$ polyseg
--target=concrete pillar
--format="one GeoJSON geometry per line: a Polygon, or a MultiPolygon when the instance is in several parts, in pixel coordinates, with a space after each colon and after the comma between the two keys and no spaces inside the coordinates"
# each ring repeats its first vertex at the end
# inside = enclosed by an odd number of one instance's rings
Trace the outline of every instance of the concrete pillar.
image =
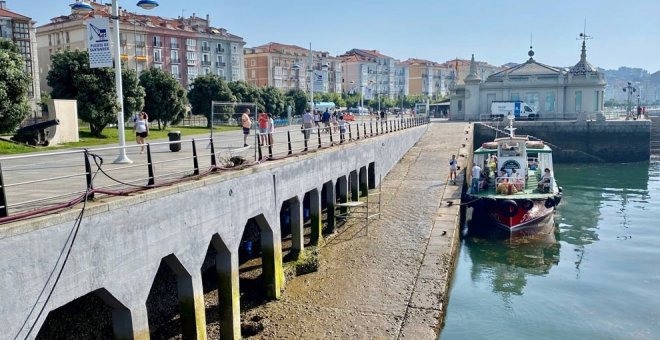
{"type": "Polygon", "coordinates": [[[359,175],[359,181],[361,196],[364,196],[363,197],[368,195],[368,179],[366,167],[362,167],[360,170],[359,175]]]}
{"type": "Polygon", "coordinates": [[[297,258],[301,253],[304,248],[304,235],[303,214],[302,203],[300,199],[296,197],[288,201],[289,202],[290,216],[291,229],[292,237],[292,252],[294,252],[294,257],[297,258]]]}
{"type": "MultiPolygon", "coordinates": [[[[348,201],[348,182],[346,177],[344,176],[343,176],[338,179],[339,187],[339,202],[342,203],[347,203],[348,201]]],[[[341,207],[340,210],[340,214],[344,214],[348,212],[348,208],[346,207],[341,207]]]]}
{"type": "Polygon", "coordinates": [[[182,327],[182,334],[184,339],[206,339],[206,330],[205,309],[204,296],[201,273],[202,272],[198,271],[191,276],[177,276],[177,285],[180,308],[182,327]]]}
{"type": "Polygon", "coordinates": [[[311,245],[321,245],[323,241],[322,230],[322,223],[321,200],[320,194],[322,189],[314,189],[309,192],[310,198],[310,208],[311,230],[311,245]]]}
{"type": "Polygon", "coordinates": [[[276,238],[270,224],[262,214],[254,218],[256,220],[261,232],[262,264],[264,281],[266,290],[266,295],[270,298],[279,299],[284,282],[284,276],[282,264],[282,254],[281,243],[279,236],[276,238]]]}
{"type": "Polygon", "coordinates": [[[359,199],[359,188],[358,175],[357,171],[351,171],[349,176],[350,178],[351,199],[351,201],[358,201],[359,199]]]}
{"type": "Polygon", "coordinates": [[[336,223],[336,213],[335,208],[336,200],[335,187],[332,181],[324,184],[326,191],[325,199],[326,201],[327,216],[328,232],[330,233],[334,232],[335,227],[336,223]]]}
{"type": "Polygon", "coordinates": [[[240,305],[239,272],[239,266],[238,251],[231,252],[227,249],[217,249],[216,261],[216,268],[218,280],[218,303],[220,315],[220,331],[222,339],[241,339],[240,305]]]}

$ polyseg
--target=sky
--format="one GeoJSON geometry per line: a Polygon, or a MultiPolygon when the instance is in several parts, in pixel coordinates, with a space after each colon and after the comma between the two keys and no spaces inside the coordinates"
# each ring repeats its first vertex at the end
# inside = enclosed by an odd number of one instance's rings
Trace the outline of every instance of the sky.
{"type": "MultiPolygon", "coordinates": [[[[499,65],[511,62],[521,63],[527,60],[531,36],[536,61],[555,66],[573,66],[580,59],[580,42],[576,39],[586,26],[586,34],[593,37],[587,44],[588,59],[593,65],[607,69],[615,69],[621,66],[640,67],[652,73],[660,70],[660,25],[657,17],[660,12],[660,0],[404,0],[331,0],[327,1],[301,0],[194,0],[183,1],[160,0],[160,6],[148,12],[135,6],[136,0],[121,0],[120,5],[131,11],[167,17],[190,16],[193,12],[198,16],[210,15],[213,26],[226,28],[229,32],[244,38],[247,47],[260,45],[271,41],[308,47],[337,55],[353,48],[374,49],[398,59],[419,58],[442,62],[456,58],[469,59],[472,53],[476,59],[499,65]]],[[[51,17],[69,13],[68,5],[75,0],[7,0],[8,9],[33,18],[40,25],[47,23],[51,17]]]]}

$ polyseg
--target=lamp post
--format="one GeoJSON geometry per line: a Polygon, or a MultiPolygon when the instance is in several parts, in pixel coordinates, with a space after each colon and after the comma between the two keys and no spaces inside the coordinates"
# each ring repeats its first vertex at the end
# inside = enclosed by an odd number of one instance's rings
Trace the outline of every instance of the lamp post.
{"type": "MultiPolygon", "coordinates": [[[[113,23],[114,54],[115,56],[115,85],[117,97],[120,108],[117,119],[118,123],[118,134],[120,150],[118,157],[114,162],[116,164],[127,164],[133,162],[126,156],[125,143],[124,110],[121,65],[121,59],[119,23],[119,9],[118,0],[112,0],[112,12],[111,19],[113,23]]],[[[80,0],[70,5],[73,11],[80,13],[90,13],[95,9],[89,4],[80,0]]],[[[157,0],[139,0],[136,6],[149,10],[158,6],[157,0]]]]}
{"type": "Polygon", "coordinates": [[[623,92],[627,92],[627,109],[626,120],[629,120],[631,115],[631,106],[630,108],[631,100],[631,96],[638,90],[634,87],[633,87],[631,82],[627,82],[627,86],[623,88],[623,92]]]}

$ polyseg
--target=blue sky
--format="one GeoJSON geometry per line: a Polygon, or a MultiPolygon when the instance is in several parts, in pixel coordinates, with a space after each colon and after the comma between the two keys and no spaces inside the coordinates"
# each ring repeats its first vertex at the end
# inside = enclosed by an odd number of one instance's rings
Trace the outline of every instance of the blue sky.
{"type": "MultiPolygon", "coordinates": [[[[162,0],[159,7],[148,13],[168,17],[197,13],[198,17],[210,14],[213,25],[223,27],[245,39],[248,47],[272,41],[307,46],[311,42],[314,49],[339,54],[353,48],[377,49],[383,53],[399,59],[414,57],[443,62],[455,58],[469,58],[473,52],[476,58],[498,65],[510,62],[526,61],[531,32],[537,61],[556,66],[571,66],[579,60],[580,44],[576,39],[587,20],[587,34],[595,38],[588,42],[588,58],[596,67],[617,68],[621,66],[641,67],[653,72],[660,70],[660,27],[657,16],[660,11],[660,1],[656,0],[421,0],[332,0],[328,1],[298,0],[192,0],[184,1],[162,0]]],[[[33,18],[40,24],[47,23],[51,17],[67,13],[70,0],[7,0],[10,9],[33,18]]],[[[143,11],[135,6],[136,0],[121,0],[120,4],[130,10],[143,11]]]]}

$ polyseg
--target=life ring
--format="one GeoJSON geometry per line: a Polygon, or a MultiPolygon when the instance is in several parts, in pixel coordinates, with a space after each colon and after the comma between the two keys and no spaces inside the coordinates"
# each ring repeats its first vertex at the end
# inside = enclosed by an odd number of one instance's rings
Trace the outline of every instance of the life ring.
{"type": "Polygon", "coordinates": [[[520,201],[520,207],[526,211],[528,211],[532,209],[534,205],[534,203],[532,200],[528,199],[523,199],[525,200],[520,201]]]}
{"type": "Polygon", "coordinates": [[[500,211],[504,216],[508,217],[512,217],[518,214],[519,208],[516,202],[512,200],[504,200],[500,202],[500,211]]]}
{"type": "Polygon", "coordinates": [[[551,198],[547,198],[544,204],[545,207],[549,209],[554,207],[555,205],[555,200],[551,198]]]}

